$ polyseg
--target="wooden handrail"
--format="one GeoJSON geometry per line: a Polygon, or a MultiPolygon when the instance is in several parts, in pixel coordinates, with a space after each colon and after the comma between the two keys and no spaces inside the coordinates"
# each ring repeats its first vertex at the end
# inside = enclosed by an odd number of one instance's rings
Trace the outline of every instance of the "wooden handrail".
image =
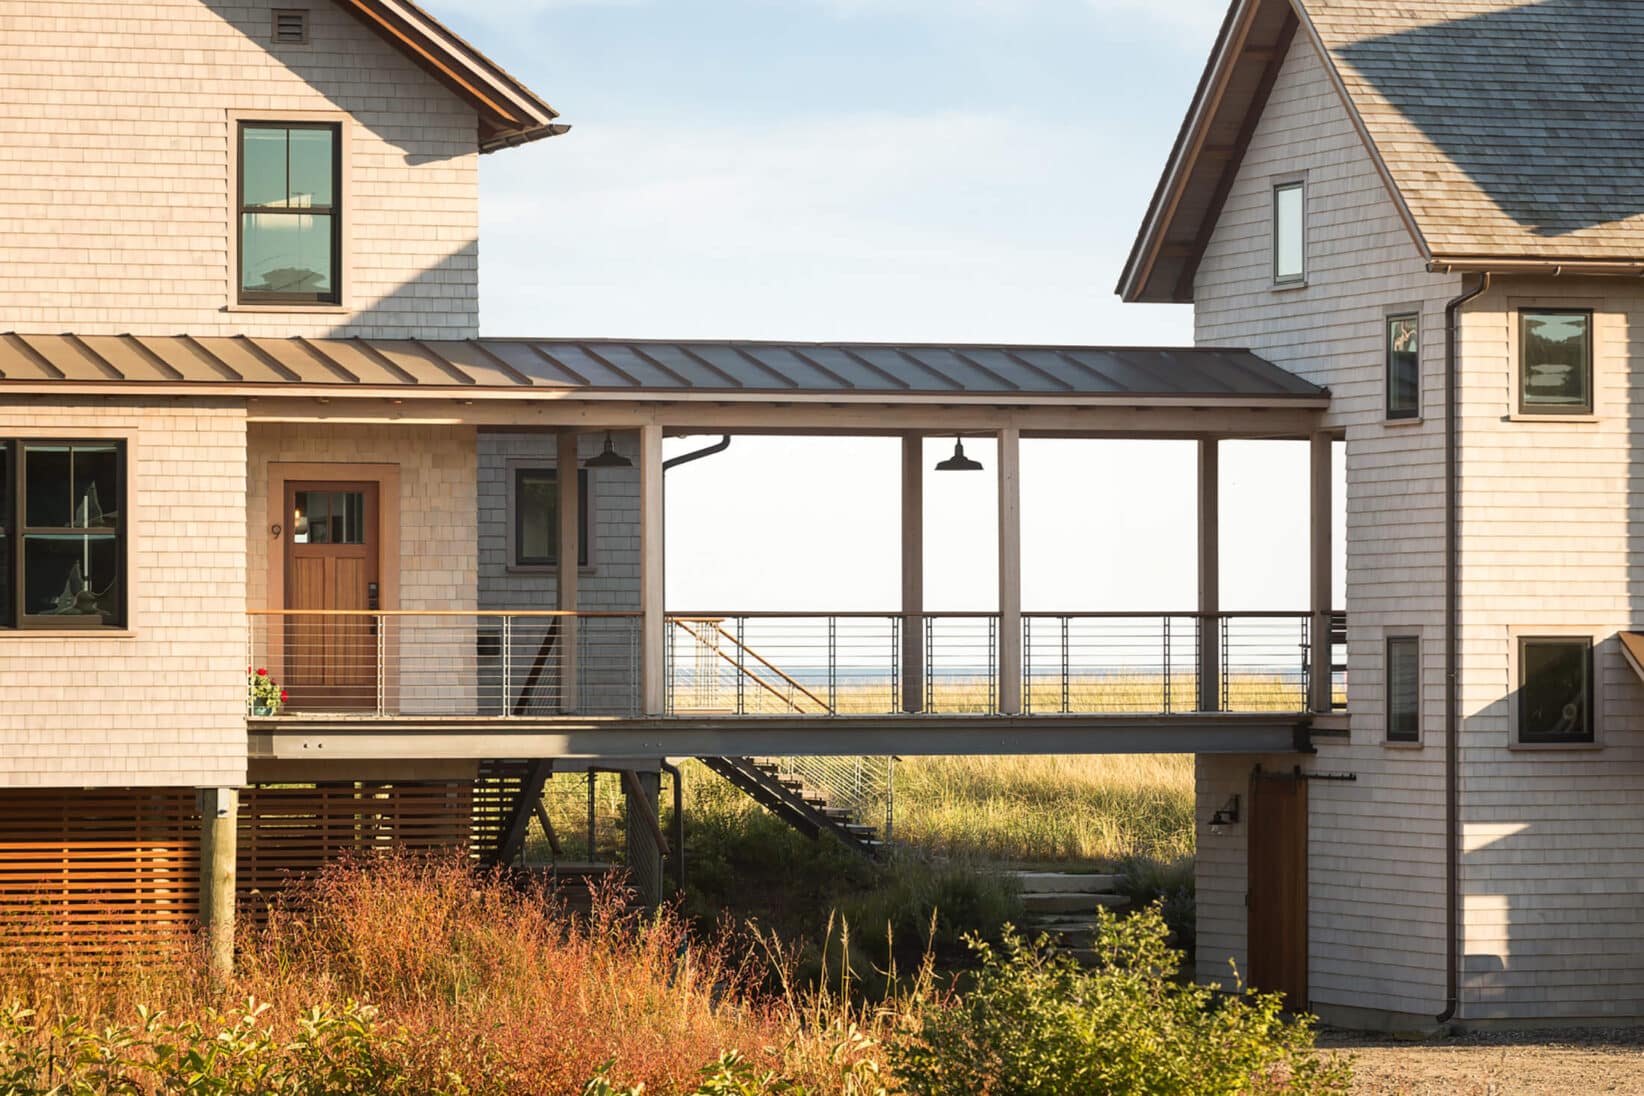
{"type": "Polygon", "coordinates": [[[457,610],[380,610],[360,609],[338,610],[298,610],[246,609],[246,615],[253,617],[422,617],[512,618],[516,619],[601,618],[639,619],[643,614],[639,611],[599,611],[595,612],[561,611],[457,610]]]}

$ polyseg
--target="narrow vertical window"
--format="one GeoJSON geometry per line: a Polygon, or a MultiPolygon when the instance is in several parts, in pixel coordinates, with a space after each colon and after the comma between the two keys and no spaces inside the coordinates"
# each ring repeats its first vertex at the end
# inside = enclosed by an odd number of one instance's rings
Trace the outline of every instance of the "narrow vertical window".
{"type": "Polygon", "coordinates": [[[340,304],[341,224],[340,125],[330,124],[264,123],[244,123],[239,130],[239,301],[248,304],[340,304]]]}
{"type": "Polygon", "coordinates": [[[1279,185],[1274,188],[1273,236],[1274,242],[1274,281],[1278,284],[1295,284],[1305,280],[1305,198],[1304,185],[1298,182],[1279,185]]]}
{"type": "MultiPolygon", "coordinates": [[[[515,471],[513,511],[513,563],[518,566],[555,566],[558,561],[559,515],[557,469],[520,468],[515,471]]],[[[579,469],[578,514],[579,565],[586,566],[589,558],[588,499],[588,472],[579,469]]]]}
{"type": "Polygon", "coordinates": [[[1419,318],[1415,314],[1388,317],[1386,335],[1386,415],[1388,419],[1413,419],[1420,416],[1420,355],[1419,318]]]}
{"type": "Polygon", "coordinates": [[[1417,636],[1391,636],[1386,640],[1386,676],[1387,720],[1386,738],[1388,742],[1415,743],[1420,741],[1420,645],[1417,636]]]}
{"type": "Polygon", "coordinates": [[[1591,695],[1593,641],[1586,637],[1524,637],[1519,640],[1518,701],[1518,741],[1525,743],[1590,743],[1594,741],[1591,695]]]}
{"type": "Polygon", "coordinates": [[[1522,310],[1520,314],[1520,412],[1527,414],[1589,414],[1593,408],[1592,390],[1592,312],[1584,310],[1522,310]]]}
{"type": "Polygon", "coordinates": [[[0,440],[0,629],[15,625],[12,592],[16,579],[14,555],[14,534],[15,488],[14,477],[15,461],[12,444],[0,440]]]}

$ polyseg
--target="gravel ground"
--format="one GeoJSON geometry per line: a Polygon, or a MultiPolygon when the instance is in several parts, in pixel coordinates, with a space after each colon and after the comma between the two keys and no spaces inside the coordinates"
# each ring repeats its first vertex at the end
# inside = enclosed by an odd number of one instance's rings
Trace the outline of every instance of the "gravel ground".
{"type": "Polygon", "coordinates": [[[1589,1094],[1644,1094],[1644,1028],[1616,1031],[1569,1030],[1528,1034],[1492,1032],[1413,1042],[1328,1031],[1320,1033],[1319,1046],[1354,1056],[1355,1093],[1370,1096],[1585,1096],[1589,1094]]]}

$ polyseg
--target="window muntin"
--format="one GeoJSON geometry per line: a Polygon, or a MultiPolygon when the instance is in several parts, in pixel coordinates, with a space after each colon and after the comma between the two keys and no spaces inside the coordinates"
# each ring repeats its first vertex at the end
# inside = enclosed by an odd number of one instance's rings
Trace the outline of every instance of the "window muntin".
{"type": "Polygon", "coordinates": [[[0,627],[119,628],[125,625],[125,444],[118,441],[30,440],[0,442],[0,551],[0,627]]]}
{"type": "Polygon", "coordinates": [[[1273,193],[1274,281],[1279,284],[1299,283],[1305,279],[1305,192],[1303,183],[1295,182],[1275,186],[1273,193]]]}
{"type": "Polygon", "coordinates": [[[1413,743],[1420,741],[1420,642],[1418,636],[1389,636],[1386,641],[1385,683],[1386,691],[1386,739],[1390,742],[1413,743]]]}
{"type": "Polygon", "coordinates": [[[1587,637],[1520,637],[1518,654],[1518,740],[1523,743],[1590,743],[1594,741],[1592,714],[1592,640],[1587,637]]]}
{"type": "Polygon", "coordinates": [[[1592,312],[1585,310],[1537,310],[1520,310],[1519,350],[1520,366],[1520,414],[1586,414],[1593,410],[1592,385],[1592,312]]]}
{"type": "Polygon", "coordinates": [[[1411,314],[1388,317],[1386,331],[1386,415],[1388,419],[1412,419],[1420,416],[1420,336],[1418,315],[1411,314]]]}
{"type": "Polygon", "coordinates": [[[341,127],[335,124],[247,122],[240,125],[238,220],[239,246],[238,296],[241,303],[340,303],[341,227],[341,127]]]}
{"type": "MultiPolygon", "coordinates": [[[[559,517],[557,471],[553,468],[516,468],[514,476],[514,564],[520,566],[555,566],[558,562],[559,517]]],[[[589,478],[586,469],[579,469],[578,514],[579,566],[587,566],[589,559],[589,478]]]]}

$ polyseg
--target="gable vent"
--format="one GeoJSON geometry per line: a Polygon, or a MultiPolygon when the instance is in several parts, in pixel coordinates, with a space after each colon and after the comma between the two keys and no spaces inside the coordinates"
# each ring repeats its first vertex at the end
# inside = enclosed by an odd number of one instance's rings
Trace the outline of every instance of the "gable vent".
{"type": "Polygon", "coordinates": [[[305,9],[274,9],[273,14],[273,24],[272,37],[274,42],[280,44],[307,44],[309,40],[309,11],[305,9]]]}

